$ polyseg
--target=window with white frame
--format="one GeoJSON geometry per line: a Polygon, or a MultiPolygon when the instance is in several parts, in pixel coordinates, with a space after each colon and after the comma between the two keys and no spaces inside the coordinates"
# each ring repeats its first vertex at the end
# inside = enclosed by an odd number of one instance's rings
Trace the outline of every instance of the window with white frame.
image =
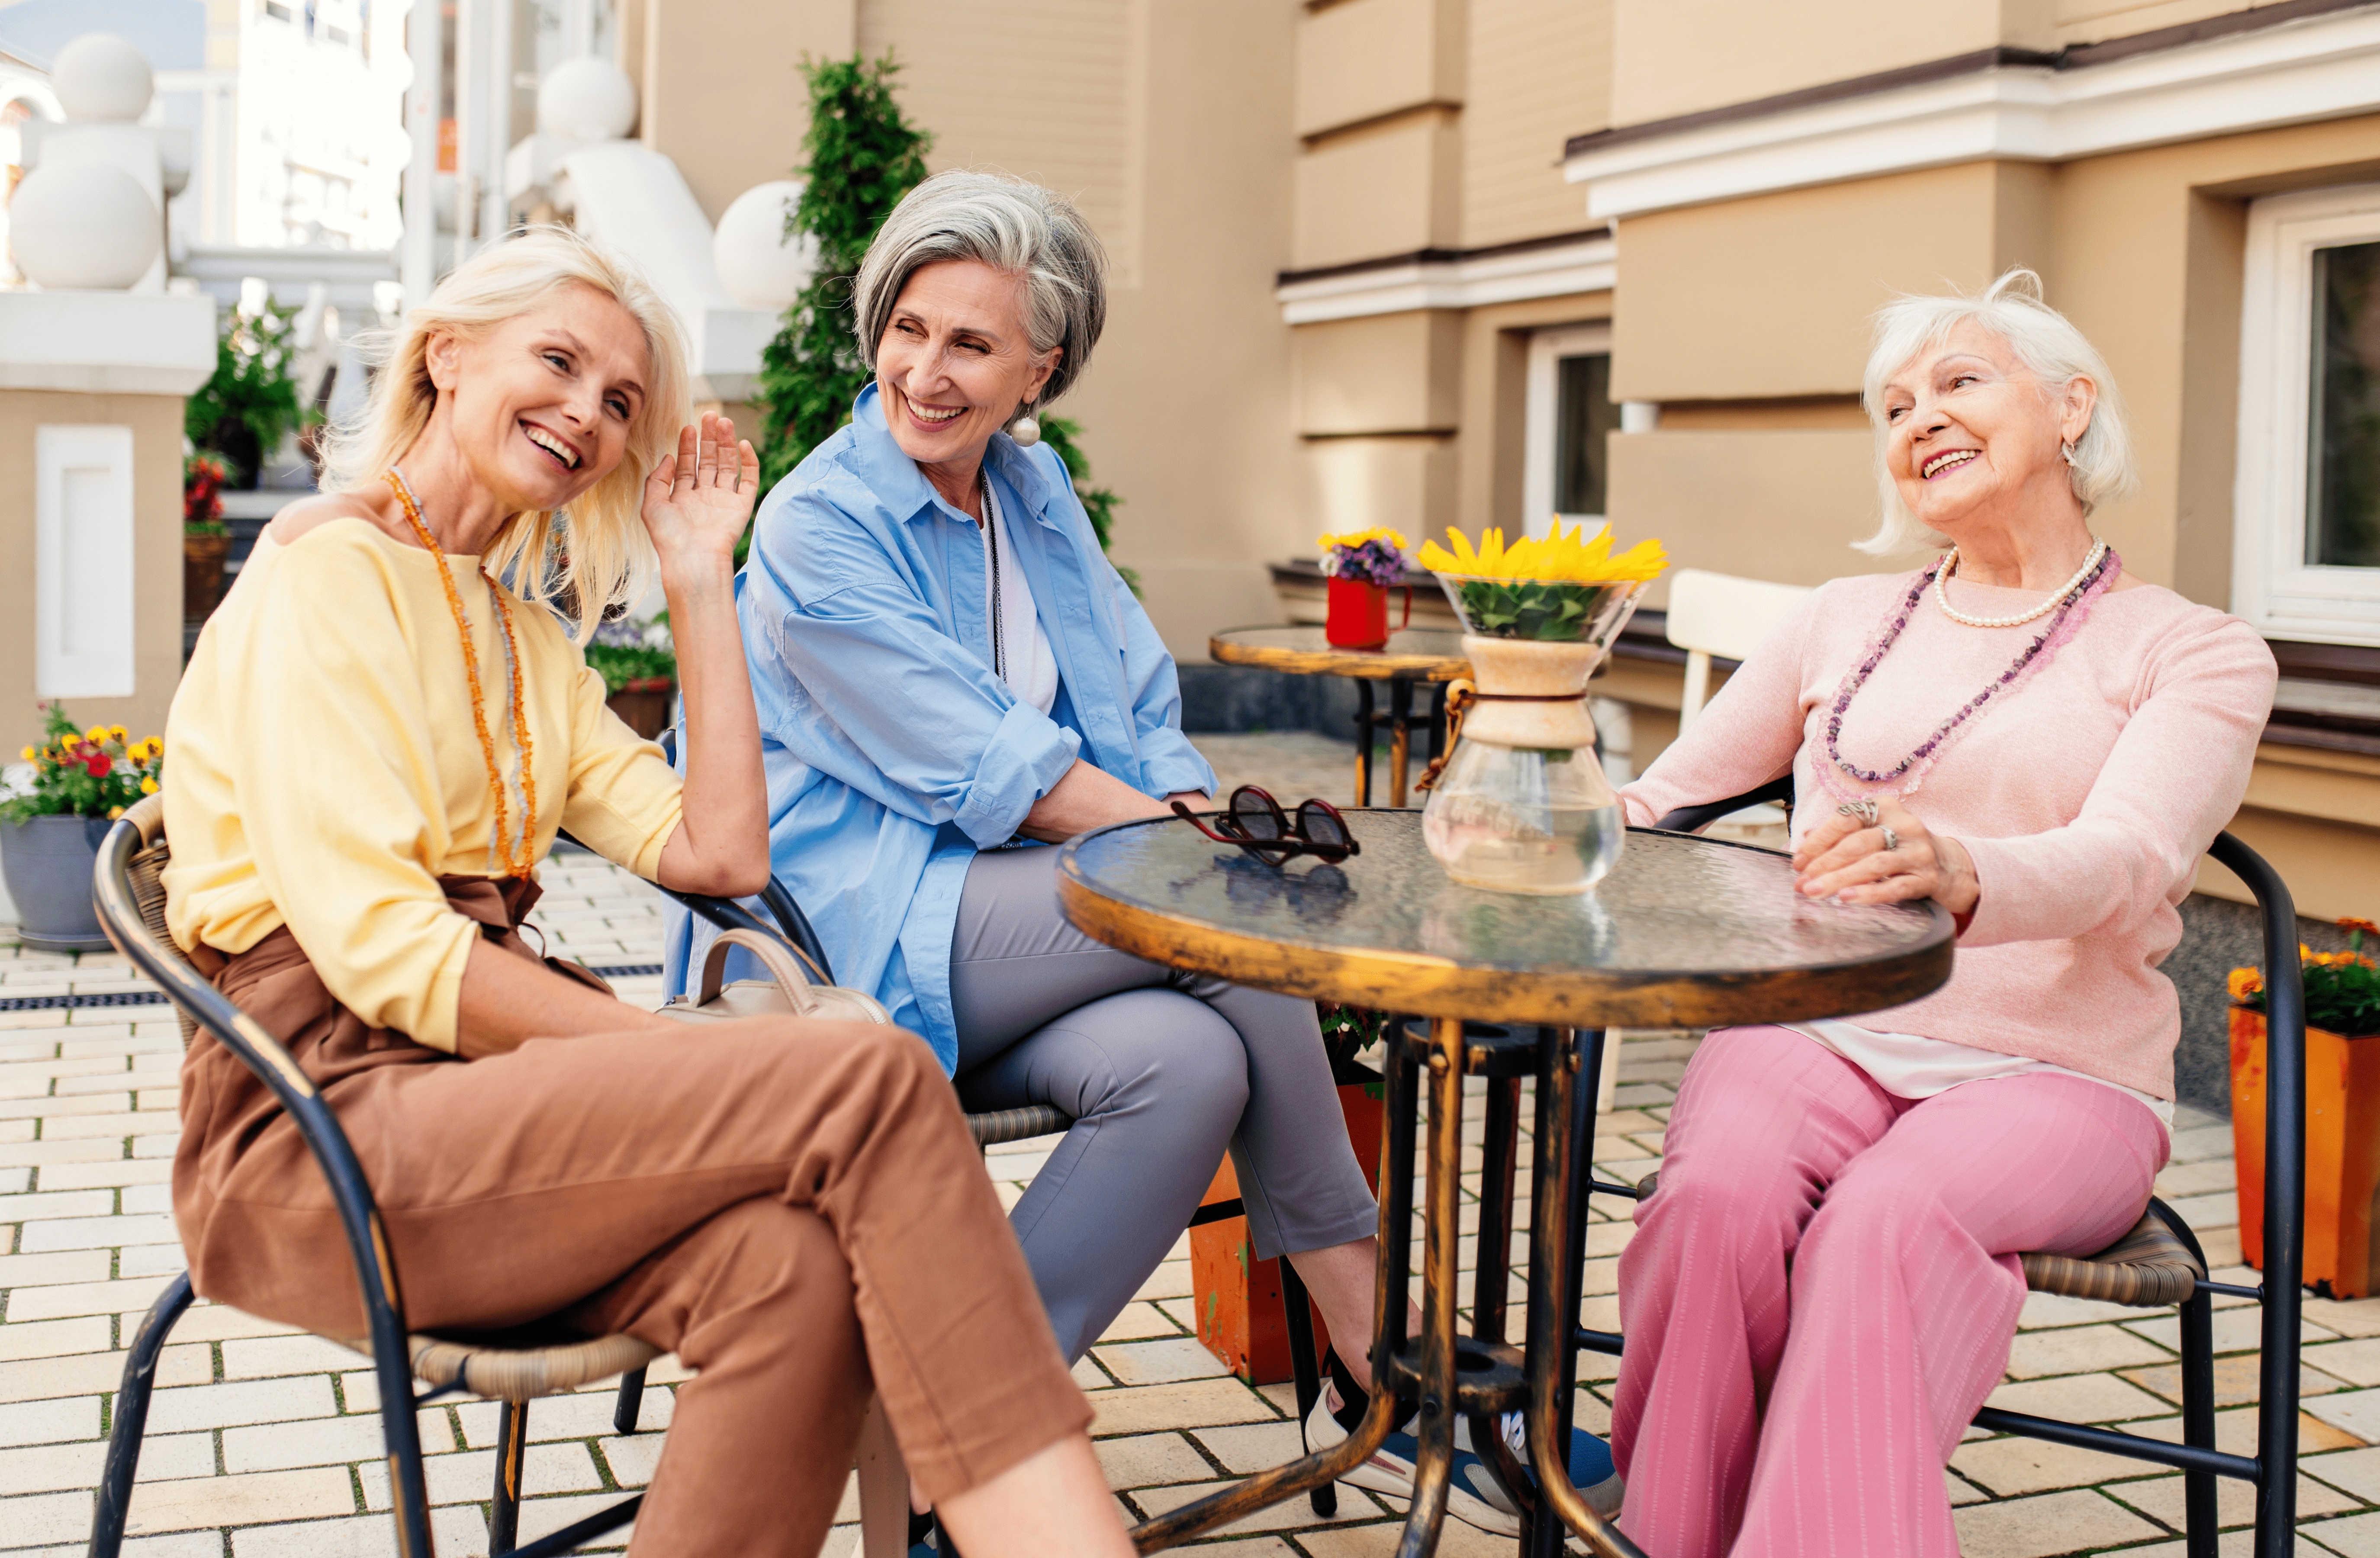
{"type": "Polygon", "coordinates": [[[1525,374],[1524,514],[1527,534],[1545,535],[1555,519],[1600,525],[1606,509],[1609,436],[1619,427],[1620,408],[1609,400],[1610,330],[1607,323],[1595,323],[1535,331],[1530,337],[1525,374]]]}
{"type": "Polygon", "coordinates": [[[2235,508],[2233,610],[2275,639],[2380,646],[2380,183],[2299,192],[2255,201],[2250,209],[2243,297],[2239,464],[2235,508]]]}

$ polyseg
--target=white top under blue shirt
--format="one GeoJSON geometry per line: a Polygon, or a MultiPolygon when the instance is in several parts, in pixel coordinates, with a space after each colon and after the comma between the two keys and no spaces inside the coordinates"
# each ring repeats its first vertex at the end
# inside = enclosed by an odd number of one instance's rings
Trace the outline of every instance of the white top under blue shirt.
{"type": "MultiPolygon", "coordinates": [[[[959,897],[975,854],[1012,841],[1030,809],[1079,758],[1154,797],[1212,787],[1213,772],[1183,734],[1176,669],[1141,606],[1105,557],[1057,454],[994,434],[984,459],[984,481],[1000,524],[1003,609],[1014,578],[1056,675],[1046,709],[992,673],[987,535],[972,517],[945,503],[890,435],[873,384],[856,400],[853,418],[763,497],[735,595],[763,740],[773,870],[813,922],[839,983],[871,992],[953,1067],[957,1054],[948,966],[959,897]]],[[[685,992],[690,962],[710,938],[673,905],[665,956],[666,989],[685,992]]],[[[1038,660],[1005,628],[1011,679],[1032,685],[1038,660]]],[[[762,977],[738,951],[727,977],[762,977]]]]}

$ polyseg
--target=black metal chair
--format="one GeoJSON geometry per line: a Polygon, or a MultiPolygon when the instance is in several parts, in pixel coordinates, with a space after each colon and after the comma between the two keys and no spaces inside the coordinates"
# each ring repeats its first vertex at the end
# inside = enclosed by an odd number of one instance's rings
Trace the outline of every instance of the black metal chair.
{"type": "MultiPolygon", "coordinates": [[[[2183,1218],[2154,1197],[2140,1223],[2116,1245],[2085,1260],[2030,1253],[2022,1259],[2030,1289],[2142,1308],[2179,1306],[2183,1437],[2180,1443],[1986,1406],[1973,1419],[1977,1428],[2142,1460],[2183,1471],[2187,1558],[2216,1558],[2217,1547],[2216,1476],[2251,1482],[2258,1492],[2252,1552],[2256,1558],[2284,1558],[2293,1551],[2298,1432],[2305,1111],[2304,996],[2293,903],[2286,885],[2263,858],[2227,832],[2216,837],[2208,853],[2246,884],[2258,903],[2265,943],[2267,1031],[2264,1282],[2252,1287],[2210,1281],[2203,1249],[2183,1218]],[[2248,1457],[2216,1450],[2211,1300],[2216,1295],[2256,1301],[2262,1308],[2257,1454],[2248,1457]]],[[[1740,797],[1672,811],[1656,825],[1668,832],[1696,832],[1752,804],[1794,799],[1789,775],[1740,797]]],[[[1585,1191],[1572,1199],[1572,1248],[1583,1250],[1587,1203],[1594,1193],[1637,1199],[1652,1192],[1658,1174],[1633,1187],[1597,1180],[1589,1172],[1585,1191]]],[[[1563,1298],[1575,1350],[1620,1354],[1623,1337],[1578,1325],[1578,1280],[1574,1272],[1563,1298]]],[[[1579,1164],[1586,1163],[1591,1115],[1572,1124],[1579,1164]]],[[[1585,1061],[1599,1063],[1604,1035],[1595,1033],[1585,1061]]]]}
{"type": "MultiPolygon", "coordinates": [[[[118,950],[159,985],[178,1010],[186,1044],[201,1027],[266,1083],[299,1131],[326,1178],[354,1260],[365,1309],[367,1335],[329,1338],[370,1355],[376,1377],[400,1555],[426,1558],[433,1552],[416,1409],[454,1394],[470,1394],[501,1402],[490,1547],[496,1558],[556,1558],[634,1519],[642,1495],[633,1495],[543,1539],[516,1546],[517,1515],[530,1401],[615,1375],[624,1378],[614,1420],[633,1433],[645,1369],[658,1350],[628,1335],[589,1338],[537,1323],[493,1334],[408,1334],[399,1282],[369,1183],[333,1111],[283,1044],[197,973],[166,933],[161,872],[168,858],[161,797],[149,797],[125,813],[103,840],[94,875],[94,900],[102,924],[118,950]],[[417,1395],[416,1378],[430,1387],[417,1395]]],[[[156,1300],[132,1343],[114,1407],[112,1430],[88,1552],[91,1558],[115,1558],[120,1553],[157,1362],[174,1327],[194,1300],[186,1272],[156,1300]]]]}

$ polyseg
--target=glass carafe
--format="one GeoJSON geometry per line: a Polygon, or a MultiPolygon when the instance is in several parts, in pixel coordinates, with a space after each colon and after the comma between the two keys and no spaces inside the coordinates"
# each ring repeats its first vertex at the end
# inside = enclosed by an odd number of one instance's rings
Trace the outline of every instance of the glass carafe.
{"type": "Polygon", "coordinates": [[[1582,894],[1609,872],[1622,852],[1625,831],[1618,798],[1601,766],[1585,697],[1586,682],[1646,586],[1634,583],[1570,586],[1582,599],[1566,638],[1524,639],[1480,632],[1457,576],[1439,575],[1467,629],[1463,641],[1479,697],[1466,708],[1457,745],[1430,791],[1423,820],[1425,844],[1452,880],[1473,887],[1530,895],[1582,894]]]}

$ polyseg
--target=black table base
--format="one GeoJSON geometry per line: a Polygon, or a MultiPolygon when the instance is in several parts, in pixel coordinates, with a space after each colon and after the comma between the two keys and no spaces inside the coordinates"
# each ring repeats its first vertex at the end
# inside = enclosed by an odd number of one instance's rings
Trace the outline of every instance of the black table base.
{"type": "Polygon", "coordinates": [[[1386,1124],[1373,1357],[1379,1360],[1368,1412],[1357,1430],[1339,1444],[1261,1474],[1135,1528],[1138,1551],[1152,1552],[1213,1531],[1266,1507],[1333,1482],[1369,1457],[1402,1419],[1418,1414],[1416,1485],[1398,1558],[1422,1558],[1435,1552],[1446,1511],[1457,1418],[1470,1419],[1473,1444],[1522,1513],[1522,1552],[1531,1558],[1556,1558],[1570,1529],[1603,1558],[1644,1558],[1633,1543],[1597,1516],[1567,1478],[1587,1191],[1584,1172],[1592,1134],[1592,1093],[1578,1078],[1599,1074],[1603,1031],[1516,1028],[1439,1019],[1410,1030],[1392,1028],[1384,1056],[1386,1124]],[[1463,1080],[1472,1074],[1488,1079],[1473,1325],[1467,1336],[1456,1333],[1463,1080]],[[1521,1081],[1536,1078],[1536,1159],[1525,1351],[1506,1342],[1521,1081]],[[1416,1127],[1426,1072],[1428,1122],[1422,1335],[1398,1338],[1410,1284],[1416,1127]],[[1505,1444],[1499,1419],[1509,1411],[1525,1412],[1534,1481],[1505,1444]]]}

